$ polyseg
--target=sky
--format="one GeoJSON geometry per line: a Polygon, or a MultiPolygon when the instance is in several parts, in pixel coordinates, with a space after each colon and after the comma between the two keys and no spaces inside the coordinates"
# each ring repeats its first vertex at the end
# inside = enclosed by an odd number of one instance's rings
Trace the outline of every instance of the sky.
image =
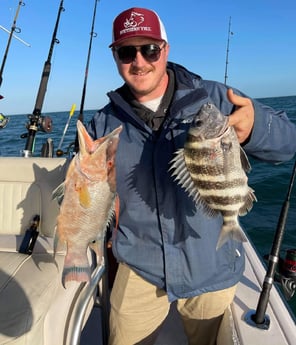
{"type": "MultiPolygon", "coordinates": [[[[145,7],[155,10],[161,18],[166,28],[170,49],[169,60],[180,64],[204,78],[224,82],[229,23],[231,17],[231,35],[229,35],[228,72],[227,84],[239,89],[251,97],[256,98],[296,95],[296,26],[295,22],[296,4],[295,0],[167,0],[102,0],[98,1],[94,31],[97,35],[93,39],[88,72],[84,110],[95,110],[101,108],[108,100],[106,93],[119,87],[122,83],[108,45],[111,43],[113,19],[122,11],[131,7],[145,7]]],[[[44,64],[47,58],[61,0],[25,0],[18,14],[16,25],[20,30],[16,35],[30,47],[16,39],[12,39],[7,56],[0,93],[4,97],[0,102],[0,112],[7,116],[14,114],[30,114],[34,110],[44,64]]],[[[73,104],[80,108],[93,15],[95,0],[64,0],[57,35],[59,43],[54,45],[51,61],[51,70],[44,101],[42,107],[42,113],[61,111],[70,111],[73,104]]],[[[0,26],[10,30],[15,17],[19,0],[0,0],[0,26]]],[[[2,63],[9,36],[4,30],[0,29],[0,63],[2,63]]]]}

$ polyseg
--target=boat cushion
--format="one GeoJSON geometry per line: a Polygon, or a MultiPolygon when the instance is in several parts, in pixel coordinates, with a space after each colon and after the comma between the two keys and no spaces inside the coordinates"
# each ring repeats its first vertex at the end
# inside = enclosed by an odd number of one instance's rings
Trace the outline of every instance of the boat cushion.
{"type": "Polygon", "coordinates": [[[74,282],[68,285],[66,290],[62,285],[61,278],[64,257],[64,252],[60,251],[53,255],[53,240],[59,208],[56,200],[52,200],[52,192],[64,179],[68,164],[67,160],[63,158],[44,158],[0,157],[0,344],[19,345],[53,345],[62,344],[66,336],[71,313],[81,290],[81,284],[74,282]],[[36,214],[40,215],[40,222],[38,228],[39,234],[32,255],[18,253],[25,232],[29,227],[33,218],[36,214]]]}
{"type": "Polygon", "coordinates": [[[63,264],[63,256],[57,256],[54,261],[52,254],[36,254],[30,255],[8,252],[0,252],[0,303],[1,307],[0,318],[0,344],[43,344],[44,320],[50,308],[60,284],[59,266],[63,264]]]}
{"type": "Polygon", "coordinates": [[[1,157],[0,166],[0,234],[9,234],[16,235],[23,234],[30,226],[34,216],[39,214],[40,220],[39,230],[41,234],[51,237],[54,237],[55,225],[55,220],[59,209],[57,201],[52,199],[52,192],[59,184],[63,182],[67,167],[67,160],[58,158],[37,158],[31,159],[20,157],[1,157]]]}

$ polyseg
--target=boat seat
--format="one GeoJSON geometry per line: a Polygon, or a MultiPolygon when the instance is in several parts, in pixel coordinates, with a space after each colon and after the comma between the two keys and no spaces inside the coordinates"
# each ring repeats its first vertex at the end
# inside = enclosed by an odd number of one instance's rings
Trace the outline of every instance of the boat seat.
{"type": "MultiPolygon", "coordinates": [[[[84,283],[71,282],[66,289],[62,286],[61,276],[65,252],[61,251],[53,255],[53,241],[59,207],[57,201],[52,199],[52,191],[64,180],[68,164],[67,160],[63,158],[48,158],[0,157],[0,344],[19,345],[23,344],[38,345],[57,345],[68,344],[69,340],[68,328],[71,322],[72,312],[79,298],[84,283]],[[31,255],[20,253],[19,250],[26,231],[32,225],[32,221],[37,215],[41,218],[38,227],[39,235],[31,255]]],[[[91,264],[95,264],[95,257],[89,253],[91,264]]],[[[93,304],[92,300],[88,305],[90,309],[93,304]]]]}

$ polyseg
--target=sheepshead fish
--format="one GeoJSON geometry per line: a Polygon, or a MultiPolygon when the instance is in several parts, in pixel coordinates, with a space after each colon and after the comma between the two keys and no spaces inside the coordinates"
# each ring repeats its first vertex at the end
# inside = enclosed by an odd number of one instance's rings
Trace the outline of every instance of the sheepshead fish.
{"type": "Polygon", "coordinates": [[[223,115],[214,105],[209,103],[203,105],[198,113],[193,120],[189,129],[186,141],[183,148],[177,151],[170,168],[172,174],[178,182],[189,194],[194,200],[197,206],[202,206],[205,212],[209,216],[215,216],[220,212],[223,218],[222,228],[216,249],[219,249],[227,240],[229,236],[238,241],[246,241],[246,237],[238,221],[238,216],[242,216],[251,210],[254,201],[257,201],[254,192],[248,185],[248,179],[246,173],[250,171],[251,167],[247,157],[240,145],[233,127],[228,126],[228,117],[223,115]]]}
{"type": "Polygon", "coordinates": [[[55,243],[55,251],[58,245],[66,243],[67,250],[64,262],[64,267],[62,277],[63,287],[67,281],[89,281],[91,272],[87,256],[88,247],[95,249],[100,261],[102,257],[102,250],[106,229],[109,223],[113,218],[115,212],[118,215],[119,206],[116,191],[116,182],[115,157],[119,140],[119,134],[122,130],[122,126],[120,126],[106,136],[93,141],[82,124],[78,119],[77,125],[79,144],[79,152],[72,160],[69,166],[64,183],[54,191],[53,196],[59,198],[63,193],[63,197],[57,221],[57,227],[55,243]]]}

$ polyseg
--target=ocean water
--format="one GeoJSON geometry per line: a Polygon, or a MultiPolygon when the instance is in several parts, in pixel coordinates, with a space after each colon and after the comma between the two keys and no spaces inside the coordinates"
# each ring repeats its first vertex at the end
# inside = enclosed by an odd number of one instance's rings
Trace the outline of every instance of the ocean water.
{"type": "MultiPolygon", "coordinates": [[[[272,247],[274,236],[282,206],[286,198],[294,164],[294,160],[278,165],[273,165],[250,159],[252,170],[249,176],[249,184],[255,191],[258,200],[249,214],[241,218],[241,222],[245,230],[254,244],[262,259],[264,255],[269,254],[272,247]]],[[[10,116],[10,120],[8,124],[4,129],[0,129],[0,155],[5,156],[20,156],[26,145],[26,139],[22,139],[21,135],[27,132],[26,125],[28,122],[27,114],[10,116]]],[[[40,156],[40,149],[43,143],[49,138],[53,140],[55,152],[58,147],[66,124],[69,117],[69,112],[58,112],[44,115],[52,117],[52,132],[48,134],[38,131],[36,135],[35,151],[34,156],[40,156]]],[[[296,186],[292,191],[289,210],[285,228],[285,232],[281,248],[281,256],[285,258],[285,250],[291,248],[296,248],[296,186]]],[[[296,96],[290,96],[288,97],[280,97],[259,99],[263,103],[269,105],[277,109],[282,109],[286,111],[290,119],[296,124],[296,96]]],[[[77,112],[75,112],[71,119],[68,130],[62,145],[61,149],[67,154],[68,147],[74,142],[76,133],[77,112]]],[[[95,112],[94,110],[84,111],[84,122],[87,123],[95,112]]],[[[296,296],[288,302],[296,317],[296,296]]]]}
{"type": "MultiPolygon", "coordinates": [[[[276,231],[281,210],[286,199],[295,161],[295,157],[291,161],[283,163],[279,165],[273,165],[250,159],[252,170],[249,175],[249,184],[255,191],[258,202],[254,204],[252,211],[245,216],[240,218],[242,224],[256,248],[258,252],[262,257],[271,251],[275,233],[276,231]]],[[[289,209],[285,227],[285,232],[283,238],[280,255],[284,259],[286,250],[290,248],[296,248],[296,188],[295,184],[291,194],[289,209]]],[[[291,96],[287,97],[265,98],[259,100],[263,103],[279,110],[285,110],[288,116],[295,125],[296,123],[296,96],[291,96]]],[[[296,292],[294,296],[288,303],[296,317],[296,292]]]]}

